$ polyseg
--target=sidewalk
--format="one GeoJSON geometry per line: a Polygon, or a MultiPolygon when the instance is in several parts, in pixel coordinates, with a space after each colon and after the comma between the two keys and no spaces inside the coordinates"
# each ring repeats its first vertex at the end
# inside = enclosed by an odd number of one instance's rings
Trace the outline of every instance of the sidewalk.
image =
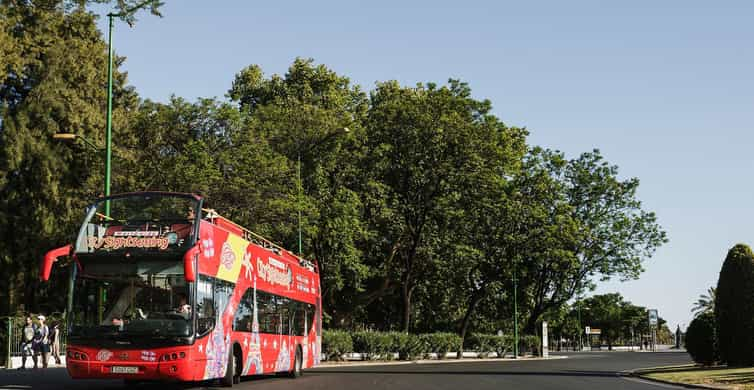
{"type": "MultiPolygon", "coordinates": [[[[12,356],[11,359],[11,369],[16,369],[20,367],[22,362],[22,357],[18,356],[12,356]]],[[[66,367],[65,362],[65,356],[60,356],[61,363],[60,365],[56,365],[53,358],[50,358],[48,364],[48,368],[62,367],[66,367]]],[[[28,357],[26,363],[26,368],[30,368],[33,367],[33,358],[28,357]]],[[[7,366],[3,365],[4,366],[0,366],[0,369],[7,369],[7,366]]],[[[41,367],[41,362],[38,362],[38,366],[41,367]]]]}

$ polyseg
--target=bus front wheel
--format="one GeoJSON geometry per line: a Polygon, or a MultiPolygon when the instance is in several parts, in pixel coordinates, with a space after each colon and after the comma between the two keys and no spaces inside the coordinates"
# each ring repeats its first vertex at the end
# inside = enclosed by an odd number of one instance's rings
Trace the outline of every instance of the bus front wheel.
{"type": "Polygon", "coordinates": [[[227,387],[231,387],[235,384],[240,382],[240,376],[236,376],[236,368],[238,364],[236,354],[232,352],[228,354],[228,360],[227,367],[225,375],[221,380],[222,386],[227,387]]]}

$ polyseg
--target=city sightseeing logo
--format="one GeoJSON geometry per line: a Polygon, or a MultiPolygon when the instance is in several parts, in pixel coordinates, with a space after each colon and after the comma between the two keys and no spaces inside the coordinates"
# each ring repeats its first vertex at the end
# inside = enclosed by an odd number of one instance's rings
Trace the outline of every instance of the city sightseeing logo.
{"type": "Polygon", "coordinates": [[[123,237],[109,236],[101,238],[93,236],[89,236],[88,239],[88,246],[94,250],[101,249],[111,249],[115,250],[125,248],[157,248],[161,250],[167,249],[169,245],[169,242],[168,238],[160,237],[137,237],[133,236],[123,237]]]}
{"type": "Polygon", "coordinates": [[[260,277],[261,278],[271,284],[278,284],[289,288],[293,282],[293,277],[291,269],[286,265],[275,259],[269,257],[269,263],[263,262],[261,258],[257,258],[257,270],[260,277]]]}
{"type": "Polygon", "coordinates": [[[232,270],[236,257],[230,245],[226,242],[222,245],[221,262],[227,270],[232,270]]]}
{"type": "Polygon", "coordinates": [[[107,361],[113,356],[112,352],[106,349],[103,349],[99,350],[95,358],[99,361],[107,361]]]}

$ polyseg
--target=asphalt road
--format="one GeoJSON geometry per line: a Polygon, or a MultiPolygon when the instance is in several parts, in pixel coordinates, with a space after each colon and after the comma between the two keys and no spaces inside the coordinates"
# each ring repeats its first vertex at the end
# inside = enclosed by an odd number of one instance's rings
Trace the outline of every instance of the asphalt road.
{"type": "MultiPolygon", "coordinates": [[[[658,389],[672,387],[650,383],[618,375],[622,371],[645,367],[690,363],[687,353],[662,352],[658,353],[618,352],[586,352],[582,353],[567,353],[568,359],[525,361],[492,361],[484,362],[467,359],[462,362],[417,364],[323,367],[306,371],[301,378],[293,379],[278,377],[249,378],[233,388],[262,390],[273,389],[283,390],[292,389],[353,389],[362,390],[391,389],[427,390],[518,389],[606,389],[611,390],[658,389]]],[[[76,381],[69,379],[64,369],[55,368],[46,370],[0,370],[0,389],[111,389],[124,388],[120,381],[76,381]]],[[[217,384],[191,384],[178,387],[185,390],[192,389],[221,388],[217,384]]],[[[165,390],[169,385],[140,385],[138,388],[165,390]]]]}

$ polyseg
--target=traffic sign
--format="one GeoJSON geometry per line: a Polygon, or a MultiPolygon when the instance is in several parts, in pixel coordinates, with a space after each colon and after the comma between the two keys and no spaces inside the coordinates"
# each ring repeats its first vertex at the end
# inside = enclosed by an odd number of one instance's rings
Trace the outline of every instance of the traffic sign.
{"type": "Polygon", "coordinates": [[[601,329],[597,328],[594,328],[586,327],[586,334],[589,335],[601,335],[601,329]]]}
{"type": "Polygon", "coordinates": [[[648,312],[648,316],[649,324],[651,327],[659,325],[658,324],[658,310],[656,309],[649,309],[648,312]]]}

